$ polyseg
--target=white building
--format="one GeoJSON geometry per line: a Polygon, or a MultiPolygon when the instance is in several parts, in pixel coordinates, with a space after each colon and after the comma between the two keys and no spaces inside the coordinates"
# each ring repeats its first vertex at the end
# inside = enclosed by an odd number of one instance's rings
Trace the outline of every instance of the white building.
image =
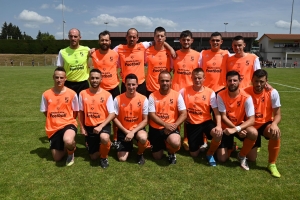
{"type": "Polygon", "coordinates": [[[264,61],[275,61],[278,63],[282,63],[282,66],[290,67],[295,65],[299,66],[300,64],[300,49],[299,45],[300,41],[300,34],[264,34],[259,40],[259,52],[264,61]]]}

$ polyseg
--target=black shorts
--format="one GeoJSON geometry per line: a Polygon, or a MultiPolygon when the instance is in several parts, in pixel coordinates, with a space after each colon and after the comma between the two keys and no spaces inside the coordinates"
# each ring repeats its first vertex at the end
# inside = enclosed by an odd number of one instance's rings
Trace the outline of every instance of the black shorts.
{"type": "Polygon", "coordinates": [[[211,119],[200,124],[191,124],[185,123],[185,126],[187,134],[188,139],[189,147],[190,152],[194,152],[198,150],[200,145],[204,144],[203,143],[203,134],[204,132],[207,138],[207,139],[211,140],[212,138],[212,136],[210,134],[211,130],[216,127],[216,125],[211,119]]]}
{"type": "MultiPolygon", "coordinates": [[[[119,129],[118,128],[117,135],[117,140],[119,143],[119,148],[116,150],[119,152],[131,152],[133,149],[133,142],[132,140],[128,142],[125,141],[125,139],[126,135],[119,129]]],[[[138,131],[134,134],[134,139],[137,140],[136,137],[136,135],[138,131]]],[[[144,127],[143,129],[140,129],[146,131],[144,127]]]]}
{"type": "Polygon", "coordinates": [[[86,81],[77,82],[65,81],[65,86],[71,89],[76,92],[79,97],[79,94],[81,91],[86,89],[89,88],[89,84],[88,80],[84,80],[86,81]]]}
{"type": "Polygon", "coordinates": [[[70,125],[67,125],[63,128],[59,130],[55,133],[49,138],[50,145],[50,149],[54,149],[63,151],[65,148],[64,149],[64,144],[63,137],[65,132],[69,129],[71,129],[75,131],[75,133],[77,133],[77,129],[75,125],[71,124],[68,124],[70,125]]]}
{"type": "Polygon", "coordinates": [[[158,129],[154,128],[149,125],[149,131],[148,138],[152,147],[151,151],[154,153],[159,151],[162,150],[166,149],[166,145],[165,142],[169,136],[169,135],[173,134],[177,134],[180,135],[180,133],[178,129],[177,129],[173,132],[168,135],[167,136],[164,132],[164,129],[158,129]]]}
{"type": "Polygon", "coordinates": [[[117,86],[113,89],[107,91],[112,95],[112,96],[114,100],[116,96],[120,95],[120,91],[119,86],[117,86]]]}
{"type": "Polygon", "coordinates": [[[99,134],[94,134],[93,132],[93,128],[94,130],[95,126],[85,126],[85,130],[87,131],[88,136],[86,136],[86,140],[87,144],[88,144],[87,149],[89,153],[90,154],[94,154],[94,153],[99,151],[100,141],[100,136],[102,133],[111,135],[110,134],[111,132],[111,125],[109,122],[107,125],[103,127],[103,128],[99,134]]]}
{"type": "MultiPolygon", "coordinates": [[[[137,92],[145,96],[147,95],[146,92],[146,85],[145,80],[142,84],[138,85],[137,89],[136,90],[137,92]]],[[[126,92],[126,88],[124,83],[122,81],[121,89],[121,93],[122,93],[126,92]]]]}
{"type": "Polygon", "coordinates": [[[264,136],[266,140],[269,140],[269,138],[265,137],[263,133],[264,133],[264,131],[268,125],[272,123],[274,121],[270,121],[268,122],[267,122],[260,127],[257,131],[258,131],[258,135],[255,145],[257,147],[261,147],[261,136],[264,136]]]}
{"type": "MultiPolygon", "coordinates": [[[[234,137],[235,137],[241,141],[245,141],[243,140],[247,137],[243,138],[242,138],[237,134],[239,133],[236,133],[229,135],[230,136],[223,134],[221,144],[220,143],[219,148],[225,148],[232,149],[233,147],[234,141],[234,137]]],[[[256,142],[255,144],[252,148],[258,147],[256,142]]]]}

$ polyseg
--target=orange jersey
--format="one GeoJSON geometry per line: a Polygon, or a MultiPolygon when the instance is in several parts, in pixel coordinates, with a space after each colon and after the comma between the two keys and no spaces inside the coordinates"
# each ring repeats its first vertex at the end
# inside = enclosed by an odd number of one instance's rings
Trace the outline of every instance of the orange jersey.
{"type": "Polygon", "coordinates": [[[130,48],[129,49],[127,45],[121,45],[117,46],[114,50],[119,54],[119,59],[121,70],[121,74],[123,82],[125,83],[125,77],[129,74],[131,73],[137,75],[138,79],[138,84],[142,84],[145,80],[144,60],[145,54],[145,50],[150,46],[150,43],[148,43],[149,46],[145,46],[144,43],[137,43],[134,48],[130,48]]]}
{"type": "Polygon", "coordinates": [[[177,55],[176,59],[173,62],[173,67],[174,67],[173,71],[174,77],[173,75],[172,85],[172,89],[176,91],[180,91],[183,88],[192,85],[192,81],[191,76],[193,69],[198,68],[199,66],[200,53],[194,50],[190,49],[190,51],[186,53],[182,52],[179,50],[176,51],[177,55]]]}
{"type": "Polygon", "coordinates": [[[158,81],[158,76],[161,71],[165,71],[166,70],[170,72],[171,59],[169,51],[165,49],[159,51],[155,50],[154,46],[152,46],[146,50],[146,61],[148,64],[148,71],[146,79],[146,84],[147,90],[153,92],[159,90],[160,87],[158,81]]]}
{"type": "Polygon", "coordinates": [[[112,96],[110,93],[103,89],[99,92],[95,94],[91,93],[90,90],[91,89],[87,89],[80,92],[79,97],[79,110],[83,111],[84,113],[84,125],[87,126],[96,126],[104,122],[107,117],[108,117],[109,113],[114,113],[113,101],[112,96]]]}
{"type": "MultiPolygon", "coordinates": [[[[254,108],[251,96],[241,89],[240,88],[240,92],[237,97],[233,98],[230,98],[228,93],[228,89],[219,92],[218,95],[217,99],[218,103],[218,108],[220,112],[226,112],[226,115],[229,120],[236,126],[240,125],[245,119],[245,117],[249,117],[254,115],[254,108]]],[[[223,129],[228,128],[228,127],[222,120],[222,127],[223,129]]]]}
{"type": "Polygon", "coordinates": [[[61,94],[55,94],[51,88],[43,93],[41,105],[40,110],[42,112],[47,112],[45,130],[46,128],[46,133],[49,139],[54,133],[63,128],[67,125],[72,124],[76,126],[77,128],[77,123],[76,119],[74,119],[73,113],[74,111],[78,111],[78,101],[77,94],[72,90],[68,88],[67,87],[65,92],[61,94]]]}
{"type": "MultiPolygon", "coordinates": [[[[180,93],[173,90],[171,90],[169,94],[165,95],[161,95],[159,91],[156,91],[150,94],[149,99],[149,112],[154,112],[159,118],[165,122],[170,123],[175,123],[178,118],[179,114],[179,111],[187,109],[186,108],[183,99],[180,93]]],[[[149,118],[149,125],[153,127],[153,128],[160,129],[165,128],[162,126],[157,124],[149,118]]]]}
{"type": "Polygon", "coordinates": [[[255,71],[258,69],[260,69],[260,65],[258,57],[254,54],[246,54],[246,56],[239,58],[237,58],[233,55],[227,59],[227,72],[230,71],[234,70],[238,72],[239,73],[241,77],[241,81],[239,87],[240,88],[245,88],[251,85],[251,81],[254,70],[255,71]]]}
{"type": "Polygon", "coordinates": [[[118,54],[114,51],[110,49],[109,49],[107,53],[105,54],[101,54],[98,50],[93,53],[92,55],[92,59],[94,68],[98,69],[101,71],[102,75],[102,81],[100,85],[100,87],[106,90],[110,90],[113,89],[119,85],[119,81],[117,73],[117,69],[118,59],[119,58],[118,54]]]}
{"type": "Polygon", "coordinates": [[[254,127],[257,129],[267,122],[272,121],[273,121],[273,108],[281,107],[280,106],[280,101],[279,96],[277,90],[273,89],[269,91],[263,90],[264,91],[260,94],[255,94],[253,90],[253,86],[251,86],[244,89],[247,93],[251,95],[253,101],[255,112],[255,123],[254,127]]]}
{"type": "Polygon", "coordinates": [[[229,52],[226,50],[221,50],[217,52],[214,52],[210,50],[203,50],[200,54],[200,67],[202,67],[205,73],[205,80],[203,84],[203,85],[208,87],[212,89],[216,92],[222,89],[226,86],[226,63],[228,58],[229,52]]]}
{"type": "Polygon", "coordinates": [[[211,117],[210,108],[216,108],[217,106],[216,98],[215,94],[213,90],[207,87],[204,87],[204,90],[200,92],[194,90],[192,86],[188,86],[180,91],[183,97],[186,106],[187,112],[187,121],[192,124],[200,124],[208,120],[209,120],[213,119],[211,117]]]}
{"type": "Polygon", "coordinates": [[[132,130],[139,124],[143,121],[143,115],[148,115],[148,102],[147,98],[139,93],[136,92],[136,96],[132,98],[128,98],[125,93],[119,95],[114,99],[114,103],[115,113],[117,116],[117,118],[121,123],[124,128],[128,130],[132,130]]]}

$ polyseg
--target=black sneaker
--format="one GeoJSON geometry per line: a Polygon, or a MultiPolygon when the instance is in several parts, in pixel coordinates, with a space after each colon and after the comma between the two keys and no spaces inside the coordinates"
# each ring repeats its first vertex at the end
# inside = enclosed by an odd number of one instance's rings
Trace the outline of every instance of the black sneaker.
{"type": "Polygon", "coordinates": [[[136,162],[140,165],[144,165],[145,164],[145,160],[143,156],[143,154],[139,155],[137,155],[137,161],[139,162],[136,162]]]}
{"type": "Polygon", "coordinates": [[[168,157],[169,161],[169,163],[172,164],[176,164],[176,155],[174,154],[168,154],[169,159],[168,157]]]}
{"type": "Polygon", "coordinates": [[[109,163],[107,158],[101,158],[100,161],[100,166],[105,169],[106,168],[109,166],[109,163]]]}
{"type": "Polygon", "coordinates": [[[114,140],[111,144],[111,147],[114,149],[119,149],[120,145],[120,142],[119,142],[115,140],[115,142],[114,140]]]}

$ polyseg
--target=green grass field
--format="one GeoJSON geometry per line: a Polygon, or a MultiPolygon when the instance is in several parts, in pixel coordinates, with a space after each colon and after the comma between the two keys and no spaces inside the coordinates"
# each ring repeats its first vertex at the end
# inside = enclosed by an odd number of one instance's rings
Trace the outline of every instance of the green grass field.
{"type": "Polygon", "coordinates": [[[267,161],[267,142],[263,139],[262,148],[256,163],[249,163],[251,171],[243,171],[240,167],[234,153],[229,161],[214,168],[207,165],[204,152],[196,159],[191,158],[188,153],[182,149],[178,152],[176,165],[169,166],[167,160],[154,161],[149,150],[145,152],[146,163],[143,167],[136,165],[136,148],[126,163],[118,163],[115,150],[111,150],[109,155],[110,167],[105,170],[98,166],[98,162],[91,162],[84,146],[84,138],[78,134],[76,138],[78,144],[75,154],[75,164],[71,167],[65,167],[65,160],[57,163],[52,161],[49,145],[44,129],[45,117],[39,111],[39,107],[42,93],[53,85],[52,76],[54,67],[0,67],[0,89],[1,93],[0,100],[0,169],[0,199],[300,199],[300,170],[298,166],[300,151],[299,121],[300,83],[300,69],[268,69],[271,85],[278,90],[281,96],[282,112],[282,121],[280,125],[282,136],[282,143],[277,165],[282,177],[278,179],[274,178],[266,171],[267,161]]]}

